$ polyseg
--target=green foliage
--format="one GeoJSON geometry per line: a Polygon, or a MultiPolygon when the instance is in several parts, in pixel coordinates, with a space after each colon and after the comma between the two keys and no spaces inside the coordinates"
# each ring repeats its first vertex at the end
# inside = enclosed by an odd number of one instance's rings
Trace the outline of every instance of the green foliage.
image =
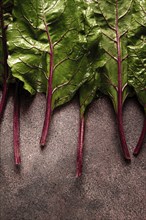
{"type": "MultiPolygon", "coordinates": [[[[81,129],[79,141],[79,154],[82,150],[83,146],[84,126],[84,115],[87,107],[98,95],[98,91],[109,96],[112,101],[117,117],[118,127],[123,151],[125,159],[130,160],[130,156],[126,142],[123,125],[122,108],[124,102],[127,96],[132,95],[131,88],[132,87],[146,112],[146,0],[45,0],[0,0],[0,7],[0,84],[5,83],[0,109],[3,112],[7,98],[8,82],[14,82],[20,80],[23,84],[24,89],[33,95],[39,92],[46,93],[47,99],[46,111],[44,125],[40,145],[44,147],[46,140],[52,111],[58,106],[62,105],[72,99],[76,92],[79,92],[81,123],[81,129]]],[[[141,146],[145,133],[145,124],[138,145],[141,146]]]]}
{"type": "MultiPolygon", "coordinates": [[[[8,60],[3,60],[5,59],[4,56],[4,52],[2,38],[3,37],[2,30],[2,23],[5,29],[5,32],[12,19],[13,0],[4,0],[0,2],[0,84],[4,83],[3,82],[4,74],[5,70],[4,72],[4,66],[7,61],[8,60]]],[[[6,39],[5,39],[6,41],[8,40],[6,39]]]]}
{"type": "Polygon", "coordinates": [[[144,106],[146,112],[146,55],[145,57],[146,51],[146,39],[141,39],[143,40],[138,40],[138,41],[135,46],[129,46],[129,70],[128,74],[129,78],[129,84],[132,85],[136,93],[141,104],[144,106]]]}
{"type": "Polygon", "coordinates": [[[136,7],[135,8],[135,12],[133,16],[133,20],[136,22],[132,22],[136,25],[133,25],[130,32],[129,33],[129,44],[128,48],[129,54],[128,60],[129,65],[128,78],[128,83],[133,87],[140,102],[143,106],[146,113],[146,0],[142,1],[137,1],[136,7]]]}
{"type": "MultiPolygon", "coordinates": [[[[122,88],[122,96],[123,102],[129,94],[129,89],[127,83],[134,88],[141,104],[145,106],[145,73],[145,51],[146,21],[145,10],[146,0],[127,0],[121,1],[111,0],[107,1],[99,0],[86,1],[64,0],[23,0],[14,0],[13,21],[8,15],[12,9],[13,4],[13,0],[6,0],[2,2],[5,6],[5,24],[7,24],[12,20],[7,31],[8,44],[9,48],[9,57],[8,62],[11,69],[13,77],[21,80],[24,84],[24,88],[32,94],[38,92],[42,92],[46,93],[50,64],[50,47],[48,39],[48,32],[54,47],[53,88],[52,109],[71,100],[75,93],[79,90],[81,113],[83,114],[86,108],[92,101],[96,95],[96,91],[100,88],[103,93],[109,95],[114,105],[115,111],[117,111],[118,93],[118,65],[117,61],[118,57],[116,33],[116,15],[118,20],[118,30],[120,38],[121,66],[122,88]],[[116,2],[118,7],[116,9],[116,2]]],[[[0,40],[0,82],[2,82],[3,66],[2,67],[3,57],[2,45],[0,40]]]]}
{"type": "Polygon", "coordinates": [[[114,105],[115,111],[117,111],[118,99],[118,85],[119,69],[118,65],[117,32],[118,30],[120,45],[121,67],[121,81],[123,92],[123,102],[128,95],[129,91],[127,87],[127,78],[128,62],[127,58],[128,54],[127,49],[127,32],[131,23],[134,5],[133,1],[126,0],[124,1],[115,1],[117,0],[104,1],[100,0],[96,1],[93,0],[89,5],[87,13],[87,18],[89,26],[90,25],[94,32],[100,31],[101,34],[100,43],[99,59],[106,64],[100,70],[101,79],[102,87],[102,92],[108,95],[111,99],[114,105]]]}
{"type": "Polygon", "coordinates": [[[82,86],[79,91],[80,103],[80,111],[82,116],[84,114],[87,107],[92,101],[95,97],[97,92],[97,88],[98,90],[100,86],[100,77],[98,73],[94,73],[82,86]]]}
{"type": "Polygon", "coordinates": [[[63,104],[71,99],[77,90],[84,82],[89,75],[86,70],[87,66],[86,48],[84,47],[85,41],[81,24],[83,15],[81,9],[82,5],[82,1],[79,3],[73,0],[61,0],[55,1],[49,0],[24,0],[23,2],[20,0],[15,0],[14,13],[14,20],[9,28],[8,35],[8,41],[10,53],[9,60],[9,64],[12,70],[13,76],[24,82],[24,88],[32,94],[39,92],[46,92],[50,66],[50,43],[48,40],[48,35],[50,36],[54,51],[53,82],[53,89],[52,108],[63,104]]]}

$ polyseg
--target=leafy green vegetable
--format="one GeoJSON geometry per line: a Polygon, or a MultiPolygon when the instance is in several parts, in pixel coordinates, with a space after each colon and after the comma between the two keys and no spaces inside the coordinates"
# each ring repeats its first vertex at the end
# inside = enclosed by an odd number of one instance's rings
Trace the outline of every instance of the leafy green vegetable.
{"type": "Polygon", "coordinates": [[[80,41],[81,35],[78,36],[79,30],[79,23],[76,11],[76,6],[74,1],[59,0],[55,2],[51,0],[27,0],[23,1],[17,0],[15,2],[14,13],[15,19],[9,28],[8,36],[10,53],[9,60],[9,64],[12,69],[13,76],[14,76],[24,82],[24,88],[32,94],[36,93],[36,91],[46,93],[48,77],[50,73],[50,43],[48,37],[49,33],[52,42],[54,57],[53,93],[52,108],[54,108],[70,100],[71,93],[75,91],[77,87],[82,84],[81,80],[85,77],[85,73],[82,73],[80,65],[85,64],[82,48],[80,46],[80,41]],[[71,92],[67,91],[67,88],[73,91],[71,92]],[[73,9],[70,11],[70,7],[73,9]]]}
{"type": "MultiPolygon", "coordinates": [[[[146,18],[144,24],[144,18],[141,22],[138,18],[139,25],[136,30],[134,29],[129,35],[130,40],[129,43],[128,47],[129,55],[128,59],[129,63],[128,80],[128,82],[134,89],[140,102],[144,108],[146,114],[146,55],[145,57],[146,51],[146,18]],[[143,20],[143,24],[142,22],[143,20]]],[[[142,9],[143,15],[143,17],[146,13],[145,14],[146,9],[146,5],[144,10],[144,6],[142,9]]],[[[144,1],[145,2],[146,4],[146,1],[144,1]]]]}
{"type": "Polygon", "coordinates": [[[145,111],[145,118],[143,127],[140,138],[134,151],[135,156],[136,155],[139,153],[142,146],[143,141],[146,134],[146,56],[145,58],[146,51],[146,37],[145,39],[139,40],[138,41],[135,46],[129,46],[129,65],[130,63],[129,72],[129,83],[134,89],[140,102],[143,106],[145,111]]]}
{"type": "Polygon", "coordinates": [[[4,61],[5,60],[7,60],[7,57],[6,54],[7,56],[6,52],[8,52],[4,50],[4,47],[7,47],[6,42],[7,44],[6,33],[7,27],[11,19],[11,14],[13,5],[13,1],[9,0],[5,1],[4,0],[0,2],[0,84],[2,84],[3,80],[3,76],[5,71],[4,70],[4,66],[6,69],[5,65],[6,65],[4,61]]]}
{"type": "Polygon", "coordinates": [[[100,86],[100,79],[99,74],[93,71],[90,77],[89,77],[88,81],[86,81],[80,89],[79,91],[80,103],[80,125],[78,141],[77,159],[77,177],[79,177],[82,173],[82,168],[83,148],[84,142],[85,124],[85,115],[86,109],[88,106],[92,101],[95,97],[97,92],[97,88],[98,90],[100,86]]]}
{"type": "MultiPolygon", "coordinates": [[[[10,69],[9,69],[7,61],[8,57],[7,38],[7,29],[11,19],[12,8],[13,6],[13,1],[8,0],[4,1],[1,1],[0,4],[0,34],[1,38],[0,43],[0,83],[1,83],[3,88],[1,101],[0,104],[0,119],[2,118],[3,114],[7,102],[9,83],[11,81],[10,78],[10,69]]],[[[20,160],[19,143],[19,114],[16,114],[20,111],[18,103],[17,103],[15,99],[14,110],[14,127],[13,131],[14,139],[14,152],[15,164],[20,164],[20,160]]],[[[17,92],[16,95],[17,96],[18,96],[17,92]]]]}
{"type": "MultiPolygon", "coordinates": [[[[80,108],[80,123],[78,140],[77,157],[77,167],[76,176],[78,177],[82,174],[82,170],[83,150],[84,141],[85,127],[85,121],[86,123],[85,116],[88,105],[94,100],[92,99],[99,97],[99,95],[97,91],[101,86],[101,77],[98,70],[104,66],[105,65],[105,61],[100,59],[99,48],[99,44],[101,36],[101,35],[100,31],[95,31],[94,26],[92,28],[88,23],[88,21],[86,17],[86,13],[85,12],[84,21],[84,28],[85,34],[87,39],[85,40],[87,41],[86,46],[86,50],[88,51],[87,56],[88,62],[88,66],[87,70],[89,74],[87,81],[83,84],[79,90],[80,108]]],[[[88,8],[89,7],[85,8],[88,9],[88,8]]]]}
{"type": "MultiPolygon", "coordinates": [[[[112,101],[117,118],[120,139],[124,156],[126,160],[131,160],[124,133],[122,108],[127,96],[131,95],[131,86],[135,92],[146,113],[146,60],[145,56],[146,52],[146,0],[110,0],[106,1],[100,0],[25,0],[14,0],[14,8],[12,16],[13,0],[2,0],[0,4],[0,83],[3,88],[3,92],[0,107],[0,119],[2,116],[7,98],[9,82],[16,82],[16,88],[14,100],[13,130],[15,163],[20,165],[19,126],[20,128],[19,119],[20,108],[19,97],[19,87],[22,81],[23,86],[29,93],[33,95],[39,92],[45,93],[47,98],[45,118],[40,143],[41,147],[45,145],[50,123],[52,113],[55,108],[71,100],[77,91],[79,92],[80,110],[80,125],[77,156],[77,176],[80,176],[82,172],[82,161],[85,127],[85,116],[88,106],[98,94],[98,90],[109,96],[112,101]]],[[[146,132],[146,116],[145,119],[143,129],[137,145],[133,154],[138,154],[141,148],[146,132]]]]}
{"type": "Polygon", "coordinates": [[[2,96],[0,104],[0,119],[2,118],[5,107],[7,102],[8,88],[8,80],[10,76],[9,73],[9,69],[7,61],[8,56],[7,41],[6,33],[7,27],[8,26],[11,15],[10,15],[12,8],[12,1],[8,1],[8,0],[6,1],[0,1],[0,84],[2,84],[3,89],[2,96]]]}
{"type": "Polygon", "coordinates": [[[80,9],[80,4],[82,7],[82,1],[78,5],[78,1],[70,0],[60,0],[56,1],[50,0],[24,0],[26,1],[17,0],[15,2],[14,13],[15,19],[10,28],[8,36],[10,53],[9,62],[13,75],[13,76],[24,82],[24,88],[32,94],[36,94],[36,91],[41,92],[45,92],[47,95],[46,111],[44,125],[40,144],[44,146],[46,141],[51,115],[54,108],[67,102],[71,99],[77,90],[84,82],[88,76],[86,72],[86,67],[87,59],[84,53],[84,37],[82,33],[82,28],[80,24],[82,16],[80,9]]]}
{"type": "Polygon", "coordinates": [[[88,106],[92,101],[95,98],[97,90],[98,89],[100,88],[100,77],[99,73],[94,73],[92,77],[92,74],[88,81],[86,81],[80,89],[79,91],[80,93],[80,112],[81,116],[85,114],[86,109],[88,106]]]}
{"type": "Polygon", "coordinates": [[[129,94],[129,89],[127,85],[128,61],[128,56],[127,45],[128,43],[127,34],[131,26],[131,21],[135,26],[134,20],[132,20],[132,16],[137,5],[135,1],[131,1],[127,0],[123,1],[113,0],[106,1],[98,0],[92,0],[89,4],[87,12],[87,20],[89,25],[94,32],[99,31],[101,32],[100,47],[100,58],[105,64],[103,68],[100,71],[102,87],[102,92],[106,94],[111,98],[117,117],[118,126],[121,143],[125,159],[130,160],[130,156],[125,137],[123,125],[122,107],[124,102],[126,98],[129,94]]]}
{"type": "Polygon", "coordinates": [[[146,54],[146,4],[146,0],[137,2],[137,4],[135,8],[135,12],[133,18],[135,25],[132,26],[132,30],[129,34],[129,47],[128,45],[129,56],[128,58],[129,62],[128,81],[129,85],[133,87],[140,102],[144,108],[145,114],[145,116],[143,128],[139,139],[137,145],[134,150],[134,155],[138,155],[141,149],[144,139],[146,135],[146,54]]]}
{"type": "MultiPolygon", "coordinates": [[[[12,15],[13,1],[10,0],[0,1],[0,33],[1,37],[0,46],[0,84],[1,82],[3,88],[1,101],[0,106],[0,120],[2,116],[7,102],[8,92],[9,87],[9,83],[12,82],[11,78],[10,69],[9,69],[7,60],[8,58],[7,38],[7,29],[12,17],[12,15]]],[[[13,127],[13,133],[14,149],[14,153],[15,163],[16,165],[20,164],[20,160],[19,137],[19,116],[20,108],[18,100],[19,98],[19,93],[17,92],[18,90],[16,85],[15,99],[14,104],[14,108],[13,127]]]]}

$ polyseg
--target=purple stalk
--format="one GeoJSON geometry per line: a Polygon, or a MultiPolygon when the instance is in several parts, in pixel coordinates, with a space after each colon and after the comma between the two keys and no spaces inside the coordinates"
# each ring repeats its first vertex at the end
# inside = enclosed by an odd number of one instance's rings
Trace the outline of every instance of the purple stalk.
{"type": "Polygon", "coordinates": [[[77,157],[77,166],[76,177],[77,177],[81,176],[82,172],[82,168],[83,154],[84,137],[85,129],[85,119],[83,114],[80,119],[80,127],[78,141],[77,157]]]}
{"type": "Polygon", "coordinates": [[[139,153],[142,147],[143,142],[146,135],[146,115],[145,118],[144,123],[140,137],[136,146],[134,150],[133,155],[137,156],[139,153]]]}
{"type": "Polygon", "coordinates": [[[47,98],[46,108],[45,117],[42,133],[41,135],[40,146],[43,147],[45,146],[48,132],[50,123],[52,110],[51,106],[52,98],[52,84],[53,76],[54,60],[53,62],[54,58],[53,43],[52,43],[48,28],[48,27],[45,20],[44,19],[44,23],[45,27],[48,40],[50,47],[50,53],[49,51],[50,57],[50,67],[48,83],[47,98]]]}
{"type": "Polygon", "coordinates": [[[0,2],[0,24],[2,32],[2,40],[3,56],[4,56],[3,63],[4,70],[3,79],[3,89],[2,96],[0,104],[0,119],[2,118],[4,110],[6,105],[8,93],[8,87],[7,83],[8,75],[9,71],[7,62],[8,54],[7,46],[6,31],[6,27],[4,26],[3,9],[3,5],[1,0],[0,2]]]}
{"type": "Polygon", "coordinates": [[[116,36],[117,46],[118,60],[117,58],[118,66],[118,109],[117,114],[118,128],[120,136],[121,144],[123,152],[125,159],[130,161],[130,155],[126,141],[125,135],[124,132],[123,124],[122,107],[122,75],[122,63],[121,54],[120,41],[120,37],[118,27],[118,0],[116,0],[116,36]]]}
{"type": "Polygon", "coordinates": [[[13,120],[13,136],[14,152],[14,157],[15,163],[16,165],[20,165],[21,161],[20,154],[20,143],[19,139],[20,135],[20,103],[19,92],[18,92],[19,90],[18,85],[19,87],[18,82],[15,89],[14,101],[14,105],[13,120]]]}
{"type": "Polygon", "coordinates": [[[4,80],[3,87],[2,96],[0,104],[0,121],[2,117],[4,112],[5,107],[7,102],[8,90],[8,86],[6,80],[4,80]]]}

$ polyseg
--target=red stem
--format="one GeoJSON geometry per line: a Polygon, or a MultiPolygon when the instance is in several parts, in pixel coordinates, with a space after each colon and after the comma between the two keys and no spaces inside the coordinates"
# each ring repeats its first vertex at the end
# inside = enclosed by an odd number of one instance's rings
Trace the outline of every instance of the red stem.
{"type": "Polygon", "coordinates": [[[15,91],[14,100],[14,105],[13,122],[13,136],[14,152],[14,157],[15,163],[16,165],[20,165],[21,161],[20,154],[20,143],[19,139],[20,135],[20,103],[19,90],[18,86],[19,87],[18,83],[17,83],[15,91]]]}
{"type": "Polygon", "coordinates": [[[117,59],[118,65],[118,110],[117,115],[118,127],[120,136],[121,144],[124,156],[126,160],[131,160],[130,157],[130,155],[126,141],[125,135],[124,132],[123,124],[122,107],[123,102],[122,99],[122,61],[121,56],[120,39],[118,27],[118,0],[116,0],[116,35],[117,45],[118,61],[117,59]]]}
{"type": "Polygon", "coordinates": [[[3,87],[2,96],[0,104],[0,121],[2,117],[4,112],[5,107],[7,102],[8,92],[8,86],[6,80],[4,80],[3,87]]]}
{"type": "Polygon", "coordinates": [[[52,110],[51,106],[52,98],[52,84],[53,76],[54,60],[53,62],[54,58],[54,55],[53,46],[49,33],[48,27],[45,20],[44,19],[44,23],[47,35],[48,40],[50,47],[50,67],[48,83],[47,98],[46,109],[44,123],[41,137],[40,144],[41,147],[45,146],[48,133],[51,117],[52,110]]]}
{"type": "Polygon", "coordinates": [[[0,2],[0,23],[2,34],[2,40],[3,56],[3,65],[4,69],[3,80],[3,88],[2,97],[0,105],[0,119],[1,119],[6,105],[8,93],[8,87],[7,83],[8,75],[9,71],[7,62],[8,54],[7,46],[6,33],[6,29],[4,25],[3,10],[3,5],[1,0],[0,2]]]}
{"type": "Polygon", "coordinates": [[[84,116],[85,115],[81,116],[80,121],[80,128],[78,142],[77,157],[77,168],[76,175],[77,177],[81,176],[82,173],[83,153],[84,137],[85,129],[85,120],[84,116]]]}
{"type": "Polygon", "coordinates": [[[140,137],[136,146],[134,150],[133,155],[137,156],[139,153],[142,147],[143,142],[146,135],[146,117],[145,115],[144,123],[140,137]]]}

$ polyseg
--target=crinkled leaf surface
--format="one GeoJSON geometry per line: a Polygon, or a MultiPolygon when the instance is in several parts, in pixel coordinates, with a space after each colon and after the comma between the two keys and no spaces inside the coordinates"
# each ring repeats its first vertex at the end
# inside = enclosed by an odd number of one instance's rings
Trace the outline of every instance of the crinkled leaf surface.
{"type": "Polygon", "coordinates": [[[129,62],[128,81],[128,82],[134,89],[140,102],[144,107],[146,113],[146,0],[142,0],[144,1],[140,1],[135,10],[136,13],[134,14],[133,19],[135,20],[134,24],[135,24],[132,28],[131,32],[129,34],[129,39],[130,37],[128,49],[129,51],[129,58],[128,56],[129,62]]]}
{"type": "Polygon", "coordinates": [[[86,70],[87,60],[84,49],[85,38],[82,33],[82,25],[80,25],[82,16],[82,11],[80,7],[82,7],[82,1],[66,0],[23,0],[25,1],[15,0],[14,15],[14,21],[10,26],[8,35],[10,52],[9,61],[13,76],[24,82],[24,88],[32,94],[36,94],[36,91],[41,92],[46,92],[47,88],[47,82],[49,74],[50,62],[49,55],[50,57],[50,47],[48,39],[48,35],[50,36],[54,49],[54,63],[53,70],[54,68],[53,81],[53,88],[52,109],[68,101],[72,98],[76,91],[83,83],[89,75],[88,70],[86,70]]]}
{"type": "Polygon", "coordinates": [[[131,21],[134,8],[134,1],[130,0],[126,0],[122,1],[118,0],[111,0],[107,1],[99,0],[92,0],[88,8],[87,15],[88,25],[92,28],[93,32],[100,31],[101,35],[100,44],[100,58],[105,64],[101,71],[102,91],[110,96],[113,102],[116,111],[117,111],[118,89],[118,80],[120,82],[123,93],[122,96],[124,101],[127,96],[129,92],[127,86],[127,81],[128,63],[127,58],[128,54],[127,49],[127,33],[131,25],[131,21]],[[119,80],[119,74],[122,79],[119,80]],[[119,38],[119,43],[117,39],[117,38],[119,38]],[[118,37],[117,35],[118,32],[118,37]]]}
{"type": "Polygon", "coordinates": [[[100,78],[98,73],[95,73],[90,76],[88,80],[84,83],[80,89],[79,93],[80,99],[80,110],[82,116],[84,114],[87,107],[93,100],[95,97],[97,92],[97,88],[98,90],[100,86],[100,78]]]}
{"type": "Polygon", "coordinates": [[[85,113],[88,106],[95,98],[99,98],[100,96],[100,92],[99,92],[101,85],[101,80],[99,72],[94,72],[92,69],[92,72],[89,72],[90,74],[87,80],[81,87],[79,90],[80,109],[80,113],[82,117],[85,113]]]}
{"type": "Polygon", "coordinates": [[[85,112],[88,105],[92,102],[95,97],[99,97],[97,90],[101,87],[101,78],[99,69],[101,69],[105,64],[106,63],[105,60],[101,59],[99,51],[100,51],[99,44],[100,44],[101,34],[100,30],[99,30],[94,27],[95,23],[91,23],[93,24],[93,26],[89,25],[88,20],[88,19],[85,12],[84,21],[84,29],[86,37],[86,46],[88,53],[87,58],[88,64],[88,68],[89,76],[87,80],[82,86],[79,91],[80,105],[80,112],[82,116],[85,112]]]}
{"type": "MultiPolygon", "coordinates": [[[[3,19],[4,24],[4,28],[6,29],[11,20],[12,17],[11,16],[13,5],[13,0],[5,0],[4,2],[4,0],[0,3],[0,7],[2,7],[1,12],[2,14],[3,12],[3,18],[1,17],[0,19],[3,19]]],[[[4,83],[3,82],[4,69],[4,65],[5,61],[4,62],[5,57],[4,59],[4,54],[2,42],[2,32],[1,21],[0,23],[0,84],[4,83]]],[[[7,41],[7,39],[4,40],[7,41]]]]}
{"type": "Polygon", "coordinates": [[[146,37],[145,40],[139,40],[135,46],[129,46],[129,84],[132,85],[135,90],[141,104],[144,106],[146,112],[146,37]]]}
{"type": "MultiPolygon", "coordinates": [[[[89,76],[87,80],[81,87],[79,91],[80,105],[80,112],[82,116],[85,112],[88,105],[92,102],[95,97],[97,97],[97,90],[100,88],[101,84],[101,79],[100,74],[97,69],[102,67],[105,64],[99,59],[98,58],[98,47],[97,42],[95,45],[90,42],[92,42],[91,38],[89,41],[89,38],[87,42],[88,52],[89,52],[87,57],[88,61],[88,68],[89,76]]],[[[94,40],[93,42],[95,43],[94,40]]],[[[97,34],[96,35],[97,37],[97,34]]],[[[99,36],[98,37],[99,39],[99,36]]]]}

